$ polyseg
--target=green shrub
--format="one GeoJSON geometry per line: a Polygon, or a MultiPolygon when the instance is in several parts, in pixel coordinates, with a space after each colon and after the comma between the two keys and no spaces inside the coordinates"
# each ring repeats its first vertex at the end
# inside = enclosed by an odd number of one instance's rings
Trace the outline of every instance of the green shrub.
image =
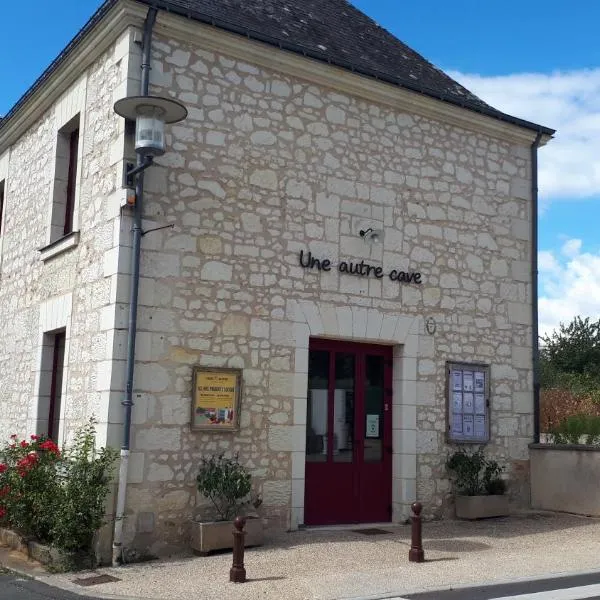
{"type": "Polygon", "coordinates": [[[458,493],[462,495],[472,496],[483,495],[503,495],[506,490],[506,483],[501,477],[503,469],[496,461],[486,459],[481,449],[470,452],[461,447],[449,457],[446,464],[447,468],[452,472],[455,486],[458,493]]]}
{"type": "Polygon", "coordinates": [[[105,503],[110,487],[112,468],[117,456],[116,450],[109,448],[102,448],[98,453],[95,444],[95,423],[91,421],[77,432],[72,447],[65,451],[59,475],[60,481],[60,506],[55,515],[52,533],[53,545],[67,552],[85,552],[91,548],[95,533],[104,524],[105,503]]]}
{"type": "Polygon", "coordinates": [[[557,426],[551,430],[552,437],[555,444],[579,444],[583,442],[587,445],[600,445],[600,417],[583,414],[576,414],[565,419],[557,426]]]}
{"type": "Polygon", "coordinates": [[[103,522],[105,501],[110,487],[111,470],[116,457],[116,450],[102,449],[96,454],[95,441],[95,420],[91,420],[77,432],[73,446],[61,452],[53,441],[41,436],[32,435],[29,440],[19,440],[16,435],[11,436],[11,442],[0,451],[0,523],[14,530],[24,537],[31,537],[65,552],[90,552],[94,535],[103,522]]]}
{"type": "Polygon", "coordinates": [[[50,541],[54,518],[59,502],[60,491],[56,474],[57,466],[61,460],[59,449],[53,441],[41,436],[31,435],[29,440],[21,439],[13,435],[9,444],[0,451],[0,522],[7,524],[22,536],[35,538],[43,542],[50,541]]]}
{"type": "Polygon", "coordinates": [[[218,514],[220,520],[229,520],[236,516],[237,511],[245,504],[251,490],[251,476],[247,469],[239,463],[237,455],[232,458],[227,458],[223,454],[203,459],[197,477],[197,490],[212,502],[218,514]]]}

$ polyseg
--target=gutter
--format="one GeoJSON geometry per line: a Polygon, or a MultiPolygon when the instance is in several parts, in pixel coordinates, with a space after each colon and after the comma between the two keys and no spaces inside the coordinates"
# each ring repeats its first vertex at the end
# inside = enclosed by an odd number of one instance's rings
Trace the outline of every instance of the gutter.
{"type": "Polygon", "coordinates": [[[531,169],[532,173],[531,182],[532,214],[531,237],[531,275],[532,297],[532,348],[533,370],[533,406],[534,428],[534,443],[540,443],[540,370],[539,333],[538,318],[539,314],[538,303],[538,149],[543,134],[540,130],[531,146],[531,169]]]}
{"type": "MultiPolygon", "coordinates": [[[[137,323],[137,314],[140,270],[141,240],[143,235],[142,224],[144,181],[144,174],[143,169],[145,165],[144,157],[138,153],[137,158],[136,194],[134,208],[134,215],[132,231],[132,243],[128,331],[127,344],[126,383],[125,397],[121,403],[124,408],[123,441],[120,456],[120,462],[112,553],[112,566],[117,566],[124,563],[122,538],[123,532],[123,522],[125,517],[126,495],[131,434],[131,422],[133,403],[133,393],[137,323]]],[[[148,11],[144,25],[142,45],[141,84],[140,96],[148,96],[152,37],[152,33],[158,10],[152,6],[148,11]]]]}

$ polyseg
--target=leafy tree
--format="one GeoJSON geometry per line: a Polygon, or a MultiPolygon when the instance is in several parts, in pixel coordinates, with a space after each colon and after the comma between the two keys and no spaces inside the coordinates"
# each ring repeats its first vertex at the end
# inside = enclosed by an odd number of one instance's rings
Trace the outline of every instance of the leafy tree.
{"type": "Polygon", "coordinates": [[[578,316],[568,325],[561,324],[559,328],[550,335],[542,336],[541,359],[541,366],[542,386],[547,387],[558,374],[576,374],[582,377],[584,383],[600,382],[600,320],[593,322],[588,318],[583,319],[578,316]]]}

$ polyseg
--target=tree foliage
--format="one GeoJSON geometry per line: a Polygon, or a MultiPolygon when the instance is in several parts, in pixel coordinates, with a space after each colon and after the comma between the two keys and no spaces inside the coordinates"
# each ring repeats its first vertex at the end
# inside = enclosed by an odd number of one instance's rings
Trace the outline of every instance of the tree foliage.
{"type": "Polygon", "coordinates": [[[541,356],[543,369],[542,374],[548,377],[558,373],[576,374],[584,380],[590,380],[600,381],[600,320],[594,322],[587,318],[583,319],[578,316],[568,325],[561,324],[559,328],[550,335],[542,336],[541,356]]]}

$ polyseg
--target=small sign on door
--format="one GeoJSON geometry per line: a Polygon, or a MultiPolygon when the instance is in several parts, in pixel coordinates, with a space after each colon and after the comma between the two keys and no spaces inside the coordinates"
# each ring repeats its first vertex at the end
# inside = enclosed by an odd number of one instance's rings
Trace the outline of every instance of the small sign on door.
{"type": "Polygon", "coordinates": [[[379,438],[379,426],[380,416],[377,414],[375,415],[371,414],[366,414],[366,438],[379,438]]]}

